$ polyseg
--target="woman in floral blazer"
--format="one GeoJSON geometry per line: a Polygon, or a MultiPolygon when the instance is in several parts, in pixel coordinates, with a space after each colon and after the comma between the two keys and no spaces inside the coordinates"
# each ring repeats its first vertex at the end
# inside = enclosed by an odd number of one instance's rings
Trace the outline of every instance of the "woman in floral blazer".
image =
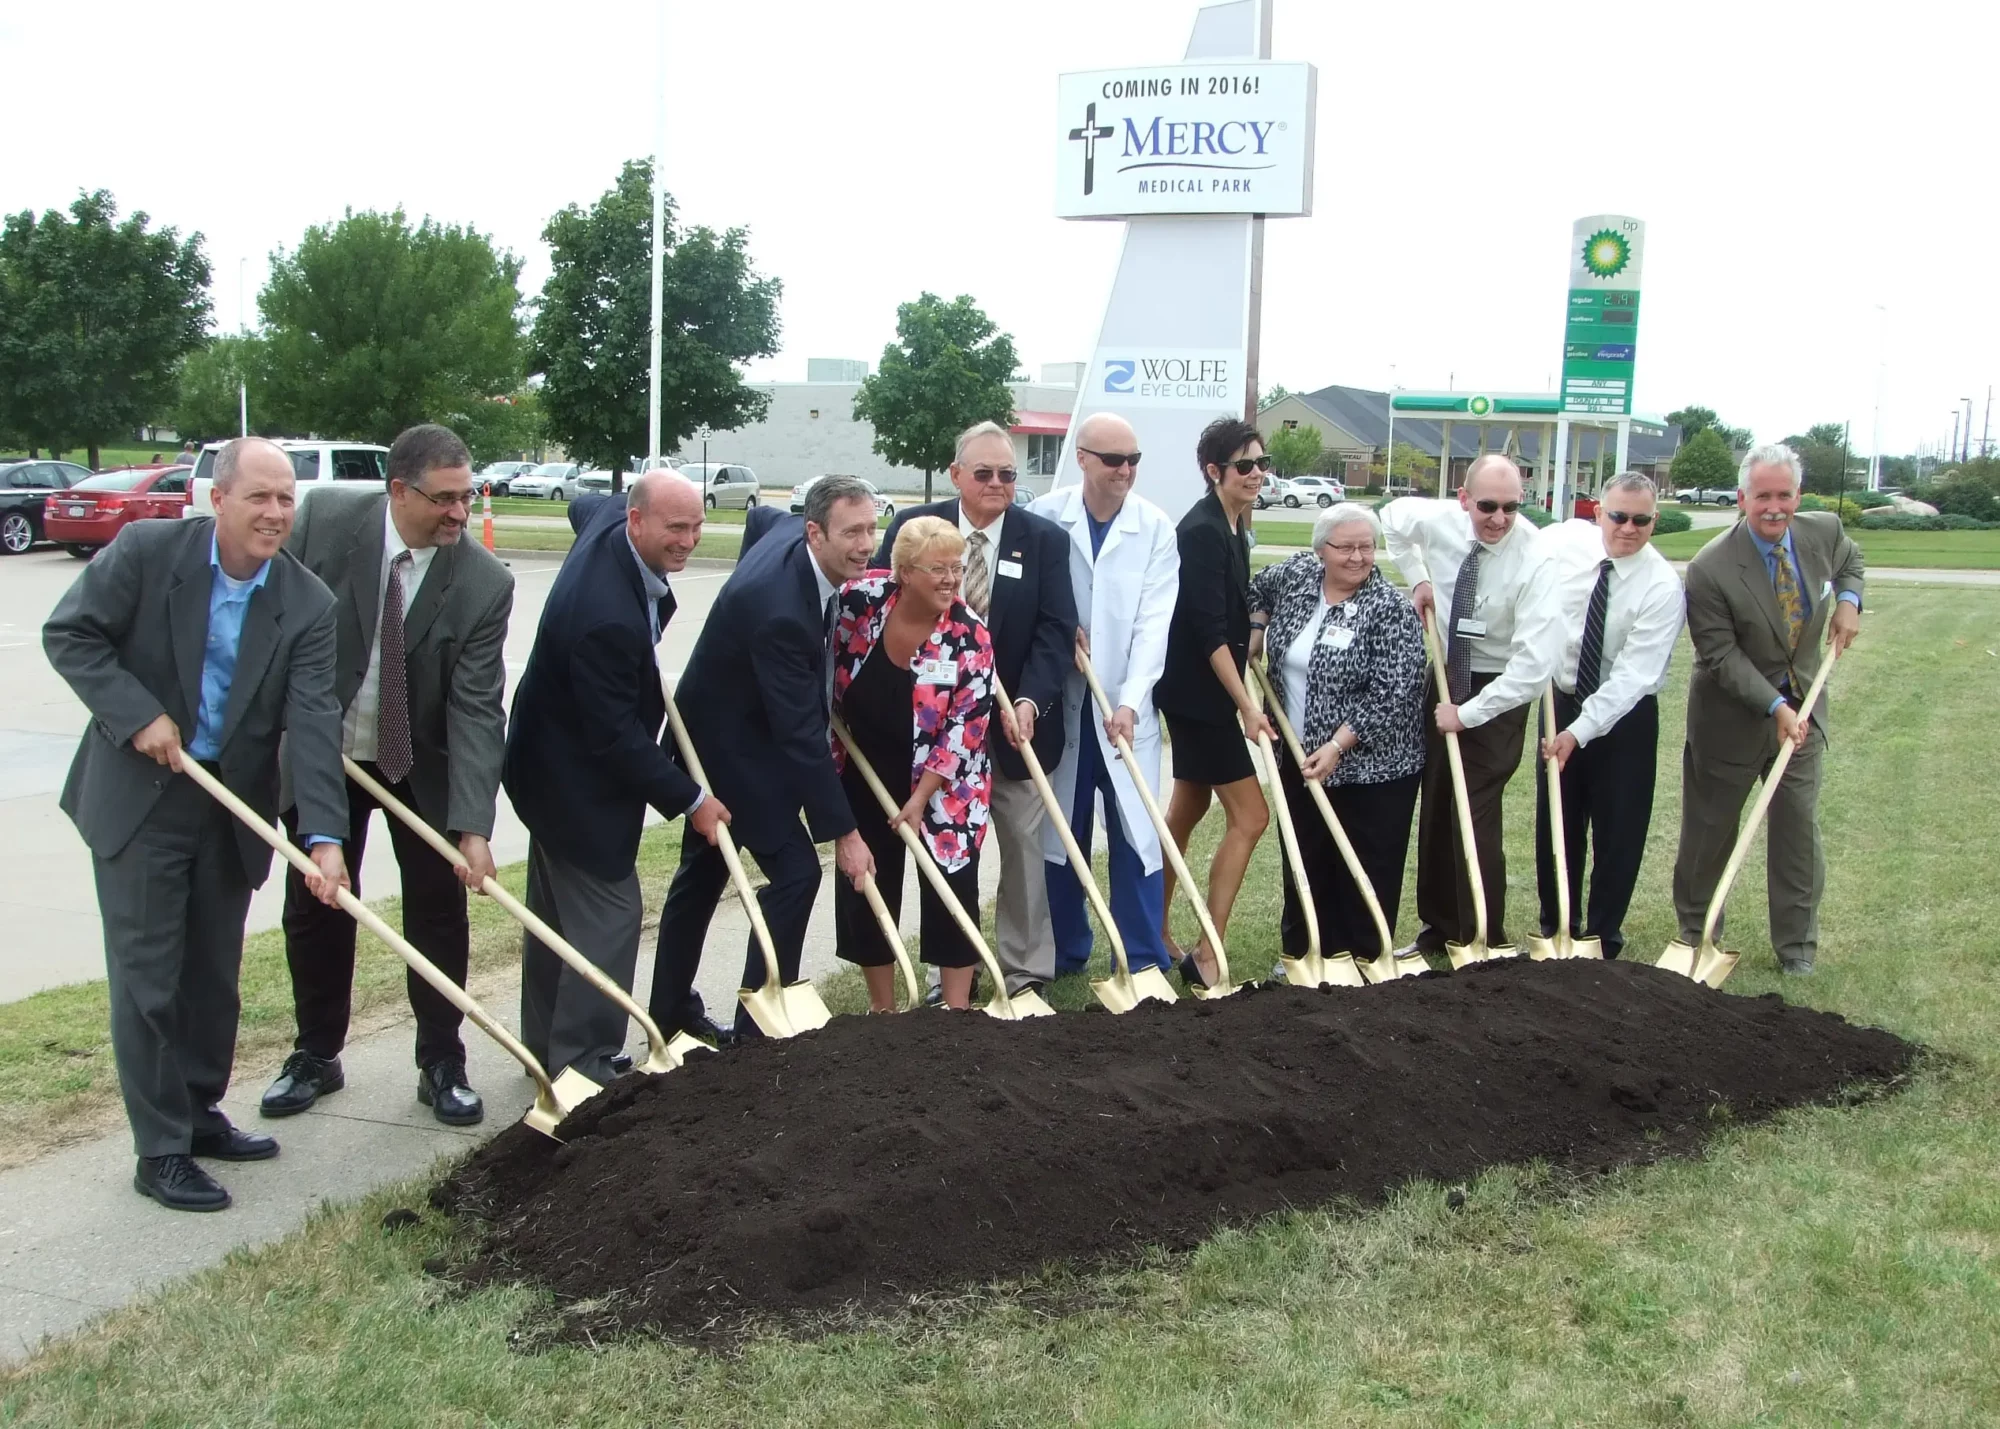
{"type": "MultiPolygon", "coordinates": [[[[978,858],[990,811],[991,773],[986,741],[993,704],[993,653],[987,628],[960,599],[965,541],[954,523],[924,516],[907,522],[892,548],[893,573],[874,571],[846,584],[838,593],[833,655],[833,706],[863,755],[902,808],[891,822],[838,741],[833,751],[860,831],[875,857],[877,886],[892,912],[900,910],[904,860],[898,824],[912,826],[958,900],[976,923],[979,915],[978,858]]],[[[873,1012],[894,1009],[894,955],[864,898],[843,879],[835,885],[836,955],[863,967],[873,1012]]],[[[938,967],[946,1006],[966,1009],[979,955],[926,879],[919,879],[921,957],[938,967]]]]}

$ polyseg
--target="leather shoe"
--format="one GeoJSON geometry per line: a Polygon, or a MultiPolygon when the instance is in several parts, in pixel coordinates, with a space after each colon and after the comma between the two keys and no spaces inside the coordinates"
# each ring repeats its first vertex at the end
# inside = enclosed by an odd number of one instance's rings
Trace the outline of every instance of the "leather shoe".
{"type": "Polygon", "coordinates": [[[344,1088],[344,1075],[338,1058],[323,1059],[300,1048],[288,1055],[279,1075],[261,1097],[260,1114],[270,1117],[290,1116],[308,1109],[320,1098],[344,1088]]]}
{"type": "Polygon", "coordinates": [[[685,1019],[678,1028],[663,1029],[665,1034],[670,1040],[676,1031],[684,1032],[698,1040],[709,1042],[719,1050],[733,1047],[739,1041],[739,1034],[734,1030],[720,1026],[703,1012],[685,1019]]]}
{"type": "Polygon", "coordinates": [[[608,1061],[610,1070],[616,1075],[622,1076],[631,1071],[635,1060],[630,1052],[621,1051],[611,1055],[608,1061]]]}
{"type": "Polygon", "coordinates": [[[1810,959],[1781,959],[1781,969],[1785,975],[1801,976],[1811,975],[1814,971],[1814,962],[1810,959]]]}
{"type": "Polygon", "coordinates": [[[186,1153],[171,1153],[164,1156],[139,1158],[133,1181],[134,1189],[172,1210],[210,1212],[223,1210],[231,1204],[230,1194],[186,1153]]]}
{"type": "Polygon", "coordinates": [[[275,1158],[279,1152],[279,1143],[269,1135],[245,1131],[232,1125],[227,1125],[220,1131],[194,1134],[190,1153],[197,1157],[238,1162],[254,1161],[275,1158]]]}
{"type": "Polygon", "coordinates": [[[450,1058],[421,1069],[417,1090],[418,1102],[432,1108],[435,1118],[443,1124],[456,1126],[476,1124],[484,1118],[483,1100],[469,1087],[463,1061],[450,1058]]]}

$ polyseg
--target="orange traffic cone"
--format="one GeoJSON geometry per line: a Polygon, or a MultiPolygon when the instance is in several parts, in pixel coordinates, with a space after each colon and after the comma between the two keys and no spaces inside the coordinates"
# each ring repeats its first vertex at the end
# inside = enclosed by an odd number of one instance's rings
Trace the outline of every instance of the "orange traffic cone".
{"type": "Polygon", "coordinates": [[[482,485],[482,503],[483,543],[488,553],[494,551],[494,534],[491,487],[489,482],[482,485]]]}

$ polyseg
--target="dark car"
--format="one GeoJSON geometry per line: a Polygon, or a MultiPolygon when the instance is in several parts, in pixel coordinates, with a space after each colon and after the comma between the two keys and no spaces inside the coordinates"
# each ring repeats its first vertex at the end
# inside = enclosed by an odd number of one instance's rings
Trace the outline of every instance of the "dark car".
{"type": "Polygon", "coordinates": [[[72,555],[85,560],[113,539],[127,522],[144,519],[179,519],[188,505],[191,466],[138,466],[86,476],[62,492],[45,497],[43,528],[46,538],[62,544],[72,555]]]}
{"type": "Polygon", "coordinates": [[[49,492],[64,490],[91,474],[88,469],[74,463],[49,460],[31,460],[12,463],[0,468],[0,552],[11,555],[25,553],[37,542],[46,539],[43,527],[45,503],[49,492]]]}

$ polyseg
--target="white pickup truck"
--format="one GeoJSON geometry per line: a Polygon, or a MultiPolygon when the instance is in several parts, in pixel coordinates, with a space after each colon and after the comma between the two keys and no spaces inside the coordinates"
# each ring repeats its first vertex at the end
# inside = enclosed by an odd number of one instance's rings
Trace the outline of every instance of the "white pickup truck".
{"type": "MultiPolygon", "coordinates": [[[[379,488],[384,484],[388,448],[366,443],[281,439],[274,443],[287,453],[294,468],[299,500],[309,497],[313,491],[333,482],[372,482],[379,488]]],[[[198,457],[190,487],[190,498],[182,517],[213,516],[211,489],[215,461],[224,442],[213,442],[205,446],[198,457]]]]}

